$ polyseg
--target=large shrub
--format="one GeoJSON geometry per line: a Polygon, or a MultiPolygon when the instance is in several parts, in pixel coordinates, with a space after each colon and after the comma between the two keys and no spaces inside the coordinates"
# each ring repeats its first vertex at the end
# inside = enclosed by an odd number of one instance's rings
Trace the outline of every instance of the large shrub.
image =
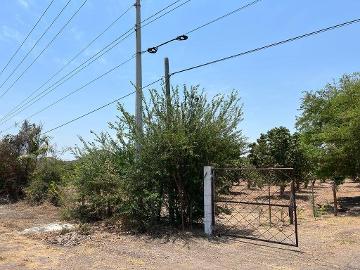
{"type": "Polygon", "coordinates": [[[61,170],[62,162],[54,158],[46,157],[39,161],[34,171],[30,177],[30,182],[29,187],[25,188],[26,198],[30,203],[35,204],[40,204],[47,200],[54,205],[58,206],[60,202],[60,187],[62,180],[62,174],[61,170]]]}
{"type": "Polygon", "coordinates": [[[38,160],[46,155],[49,149],[48,138],[41,133],[42,127],[34,124],[24,121],[18,133],[14,135],[5,135],[0,141],[0,196],[7,196],[12,200],[16,200],[23,197],[24,193],[24,188],[29,185],[31,175],[32,175],[36,167],[38,160]]]}
{"type": "Polygon", "coordinates": [[[93,144],[88,145],[88,144],[84,142],[84,149],[77,149],[78,160],[76,164],[74,186],[77,191],[77,195],[75,199],[75,203],[72,208],[70,204],[70,215],[85,221],[108,218],[115,213],[120,213],[121,211],[117,208],[122,205],[121,201],[122,197],[121,188],[122,183],[121,178],[120,166],[116,162],[116,156],[121,153],[115,152],[115,153],[105,149],[105,141],[101,141],[104,143],[99,148],[93,144]]]}
{"type": "Polygon", "coordinates": [[[208,101],[206,95],[197,87],[184,88],[182,92],[177,88],[173,89],[172,97],[168,101],[163,92],[151,91],[149,101],[145,102],[143,118],[144,122],[144,132],[138,132],[134,116],[126,111],[123,106],[119,105],[120,116],[117,121],[109,126],[117,133],[115,138],[105,134],[98,136],[95,144],[85,144],[80,155],[76,185],[80,196],[77,207],[82,206],[82,210],[99,218],[104,217],[104,213],[111,214],[118,213],[129,223],[143,228],[163,220],[167,221],[174,225],[180,225],[184,227],[200,219],[203,215],[203,166],[211,164],[222,166],[228,165],[239,160],[245,145],[243,137],[237,126],[242,119],[242,109],[237,93],[233,92],[227,97],[219,95],[208,101]],[[134,142],[139,142],[141,146],[141,153],[137,154],[134,142]]]}

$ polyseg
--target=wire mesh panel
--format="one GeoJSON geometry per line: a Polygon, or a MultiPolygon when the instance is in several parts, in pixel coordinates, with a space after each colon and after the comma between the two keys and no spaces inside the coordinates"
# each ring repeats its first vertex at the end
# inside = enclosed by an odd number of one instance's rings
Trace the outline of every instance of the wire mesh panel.
{"type": "Polygon", "coordinates": [[[356,215],[360,214],[360,183],[348,179],[343,183],[334,187],[334,183],[331,181],[320,181],[320,180],[312,182],[310,188],[312,211],[313,209],[313,215],[315,218],[330,214],[338,214],[356,215]]]}
{"type": "Polygon", "coordinates": [[[311,199],[313,214],[314,218],[319,217],[325,214],[334,213],[334,207],[333,186],[333,182],[331,181],[313,181],[310,188],[311,188],[311,193],[312,197],[311,199]]]}
{"type": "Polygon", "coordinates": [[[294,185],[291,179],[291,169],[268,168],[260,169],[246,169],[229,168],[225,169],[215,169],[214,173],[216,194],[215,203],[215,234],[220,235],[228,235],[296,246],[298,245],[297,230],[296,202],[294,185]]]}
{"type": "Polygon", "coordinates": [[[346,180],[344,183],[337,187],[337,192],[336,190],[337,196],[338,212],[341,214],[345,214],[355,216],[359,216],[360,214],[360,182],[358,181],[346,180]]]}

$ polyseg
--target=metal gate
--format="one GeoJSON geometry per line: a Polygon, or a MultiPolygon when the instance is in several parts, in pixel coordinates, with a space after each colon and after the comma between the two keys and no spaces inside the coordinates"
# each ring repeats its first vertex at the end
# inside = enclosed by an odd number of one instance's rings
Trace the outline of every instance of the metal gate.
{"type": "Polygon", "coordinates": [[[294,246],[298,246],[297,216],[296,205],[296,197],[294,183],[291,179],[292,168],[245,168],[219,168],[213,170],[214,200],[214,222],[213,226],[215,235],[228,235],[238,237],[260,240],[275,243],[294,246]]]}

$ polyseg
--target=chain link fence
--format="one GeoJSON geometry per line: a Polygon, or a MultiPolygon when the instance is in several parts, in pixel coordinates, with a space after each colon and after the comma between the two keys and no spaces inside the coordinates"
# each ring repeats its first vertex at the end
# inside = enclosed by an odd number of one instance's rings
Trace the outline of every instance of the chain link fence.
{"type": "Polygon", "coordinates": [[[318,180],[311,182],[306,187],[302,187],[297,191],[299,219],[311,217],[318,218],[328,215],[360,215],[360,183],[350,180],[346,180],[342,185],[335,185],[333,181],[323,181],[318,180]]]}
{"type": "Polygon", "coordinates": [[[296,200],[294,184],[291,178],[292,169],[280,168],[265,168],[261,169],[249,168],[220,168],[214,170],[214,181],[217,196],[215,198],[215,233],[218,235],[227,235],[253,239],[289,245],[298,246],[297,231],[296,200]]]}

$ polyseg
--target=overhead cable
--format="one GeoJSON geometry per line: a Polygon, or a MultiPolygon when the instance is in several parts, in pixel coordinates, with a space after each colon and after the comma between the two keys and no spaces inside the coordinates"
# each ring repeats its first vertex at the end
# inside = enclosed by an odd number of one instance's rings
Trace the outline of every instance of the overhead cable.
{"type": "MultiPolygon", "coordinates": [[[[131,28],[130,29],[110,43],[77,67],[68,73],[59,80],[44,90],[39,94],[33,98],[29,100],[19,107],[12,110],[12,112],[6,114],[0,121],[0,126],[13,118],[13,117],[17,115],[48,94],[53,91],[65,82],[81,71],[87,67],[96,60],[98,59],[106,53],[107,53],[115,47],[120,43],[132,35],[136,31],[131,28]],[[89,63],[87,62],[92,61],[89,63]]],[[[167,15],[186,4],[192,0],[188,0],[158,16],[150,21],[147,19],[155,17],[152,15],[143,21],[149,21],[145,25],[140,26],[142,28],[154,22],[167,15]]],[[[39,87],[42,88],[46,83],[39,87]]],[[[34,91],[34,92],[39,90],[39,88],[34,91]]],[[[155,12],[158,14],[160,12],[155,12]]],[[[170,5],[166,7],[170,7],[170,5]]]]}
{"type": "Polygon", "coordinates": [[[110,69],[109,70],[93,79],[82,86],[78,88],[77,88],[66,95],[58,99],[54,102],[48,105],[30,116],[29,118],[31,118],[45,111],[71,96],[80,91],[91,84],[111,73],[120,67],[131,61],[131,60],[135,58],[135,55],[130,58],[126,60],[118,65],[110,69]]]}
{"type": "Polygon", "coordinates": [[[301,39],[312,36],[329,31],[333,30],[353,24],[358,23],[360,22],[360,18],[342,23],[328,27],[324,28],[311,32],[297,36],[280,41],[266,45],[253,49],[228,56],[201,64],[190,67],[171,73],[170,76],[173,75],[185,72],[203,67],[221,62],[234,58],[253,53],[270,48],[281,45],[301,39]]]}
{"type": "Polygon", "coordinates": [[[149,48],[146,50],[150,53],[155,53],[158,51],[159,47],[163,46],[174,41],[181,41],[186,40],[188,39],[188,35],[193,33],[209,25],[221,20],[238,12],[254,5],[263,0],[256,0],[237,8],[236,9],[229,12],[206,23],[196,27],[193,29],[185,33],[174,38],[157,45],[149,48]]]}
{"type": "Polygon", "coordinates": [[[130,11],[133,6],[132,5],[113,21],[100,33],[93,39],[74,56],[68,61],[57,71],[45,82],[39,87],[33,91],[24,99],[5,115],[0,119],[0,121],[4,120],[7,117],[18,110],[20,107],[24,105],[25,107],[28,103],[26,102],[28,101],[46,85],[50,82],[67,67],[73,62],[84,52],[96,41],[103,35],[112,27],[124,16],[130,11]]]}
{"type": "Polygon", "coordinates": [[[14,53],[13,53],[8,61],[0,72],[0,77],[2,74],[8,66],[9,65],[20,50],[28,39],[37,26],[45,15],[51,6],[54,2],[56,0],[51,0],[51,1],[43,12],[29,32],[21,43],[17,48],[14,53]]]}
{"type": "MultiPolygon", "coordinates": [[[[32,47],[25,55],[21,60],[15,67],[8,76],[3,82],[0,86],[0,90],[2,88],[4,84],[8,81],[21,65],[31,53],[42,39],[45,35],[50,29],[56,21],[61,15],[68,6],[72,0],[68,0],[68,1],[58,14],[55,17],[45,30],[33,45],[32,47]]],[[[0,99],[3,95],[3,93],[0,97],[0,99]]]]}
{"type": "Polygon", "coordinates": [[[23,76],[35,63],[40,57],[52,44],[63,31],[70,23],[73,19],[80,11],[87,2],[89,0],[84,0],[82,4],[73,14],[61,28],[51,40],[44,48],[36,57],[27,67],[16,79],[3,93],[0,97],[0,98],[4,96],[10,90],[14,87],[14,86],[23,76]]]}

